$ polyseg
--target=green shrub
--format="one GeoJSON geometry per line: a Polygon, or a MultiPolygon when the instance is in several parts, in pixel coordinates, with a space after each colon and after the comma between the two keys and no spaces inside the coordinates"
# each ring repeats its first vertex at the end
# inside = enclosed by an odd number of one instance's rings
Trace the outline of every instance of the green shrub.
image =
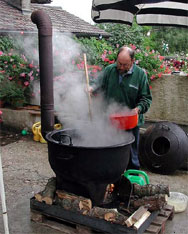
{"type": "Polygon", "coordinates": [[[13,38],[6,36],[7,37],[3,36],[0,36],[0,51],[6,52],[9,51],[14,48],[14,42],[13,38]]]}
{"type": "Polygon", "coordinates": [[[0,50],[0,65],[1,89],[2,93],[4,93],[4,97],[2,94],[1,96],[4,100],[4,101],[10,105],[15,106],[14,102],[12,100],[10,103],[9,99],[13,97],[18,98],[19,95],[23,100],[22,105],[23,105],[29,101],[31,97],[33,87],[32,86],[34,80],[38,79],[39,74],[39,70],[38,67],[33,64],[33,62],[29,62],[24,55],[21,55],[9,53],[4,53],[0,50]],[[18,95],[16,97],[16,91],[18,95]],[[11,91],[12,89],[12,93],[11,95],[11,91]],[[5,94],[6,92],[7,94],[6,96],[5,94]]]}
{"type": "Polygon", "coordinates": [[[110,43],[106,40],[104,39],[100,40],[94,37],[90,37],[92,38],[78,38],[80,39],[75,38],[75,39],[81,46],[82,52],[87,54],[87,59],[90,64],[101,65],[101,57],[103,53],[103,51],[112,51],[113,49],[113,48],[110,43]]]}

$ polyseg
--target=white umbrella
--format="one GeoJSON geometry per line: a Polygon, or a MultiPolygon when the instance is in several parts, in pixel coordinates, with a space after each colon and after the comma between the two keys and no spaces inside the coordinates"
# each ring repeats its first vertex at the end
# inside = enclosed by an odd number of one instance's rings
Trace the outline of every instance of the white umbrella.
{"type": "Polygon", "coordinates": [[[8,221],[7,211],[6,207],[5,196],[4,184],[3,179],[3,172],[2,167],[1,152],[0,155],[0,193],[2,204],[2,212],[3,216],[4,228],[5,234],[9,234],[8,221]]]}
{"type": "Polygon", "coordinates": [[[167,1],[163,0],[107,0],[93,0],[92,7],[92,18],[94,22],[99,23],[111,22],[118,23],[123,23],[131,25],[133,21],[134,16],[136,16],[137,23],[140,25],[150,25],[175,26],[188,27],[188,0],[171,0],[167,1]]]}

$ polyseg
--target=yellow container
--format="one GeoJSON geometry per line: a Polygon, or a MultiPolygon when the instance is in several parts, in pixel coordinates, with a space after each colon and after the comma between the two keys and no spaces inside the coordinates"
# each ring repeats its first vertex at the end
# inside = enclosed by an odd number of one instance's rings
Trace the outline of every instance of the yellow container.
{"type": "Polygon", "coordinates": [[[33,135],[34,133],[33,139],[34,141],[38,141],[42,143],[47,143],[43,137],[41,133],[41,122],[36,122],[38,123],[33,124],[32,129],[33,135]]]}
{"type": "Polygon", "coordinates": [[[32,129],[33,135],[34,133],[33,140],[35,141],[39,141],[40,139],[39,132],[38,134],[38,129],[41,124],[42,123],[38,122],[34,124],[33,123],[32,129]]]}
{"type": "MultiPolygon", "coordinates": [[[[33,124],[32,129],[33,135],[34,133],[33,139],[34,141],[38,141],[42,143],[47,143],[45,139],[43,137],[41,133],[41,122],[35,122],[37,123],[33,124]]],[[[58,130],[62,129],[62,125],[60,124],[55,124],[54,127],[54,129],[58,130]]]]}
{"type": "Polygon", "coordinates": [[[62,125],[58,123],[59,124],[55,124],[54,127],[54,129],[58,130],[62,129],[62,125]]]}

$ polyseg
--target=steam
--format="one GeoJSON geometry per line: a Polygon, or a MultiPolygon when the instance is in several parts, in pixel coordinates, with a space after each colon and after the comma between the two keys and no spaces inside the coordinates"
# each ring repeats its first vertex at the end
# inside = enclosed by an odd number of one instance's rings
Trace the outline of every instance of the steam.
{"type": "Polygon", "coordinates": [[[76,129],[80,139],[73,139],[73,145],[97,147],[104,146],[108,146],[125,143],[130,141],[130,134],[126,133],[125,131],[119,130],[112,125],[109,118],[110,114],[120,111],[128,111],[128,108],[124,108],[116,103],[113,103],[107,107],[102,95],[92,98],[91,104],[92,122],[90,119],[89,112],[88,95],[86,91],[86,81],[84,69],[80,70],[73,68],[75,67],[74,60],[80,55],[83,61],[83,57],[80,46],[72,39],[70,35],[67,36],[59,34],[54,37],[53,45],[54,43],[54,51],[59,50],[54,61],[59,61],[54,65],[54,69],[63,71],[63,75],[59,77],[55,77],[54,84],[54,89],[55,111],[59,121],[63,124],[64,129],[69,128],[76,129]]]}
{"type": "Polygon", "coordinates": [[[14,42],[19,50],[19,54],[20,52],[20,51],[31,61],[36,64],[38,64],[39,59],[38,52],[38,35],[34,33],[26,34],[25,35],[22,31],[20,34],[16,34],[14,37],[14,42]]]}
{"type": "MultiPolygon", "coordinates": [[[[83,59],[82,49],[80,45],[73,40],[73,36],[70,34],[53,33],[53,51],[54,59],[53,57],[54,81],[53,83],[54,87],[54,93],[55,115],[57,116],[58,122],[62,123],[64,129],[69,128],[76,129],[80,139],[73,139],[73,145],[92,147],[102,147],[115,145],[129,143],[131,138],[130,133],[120,130],[112,125],[109,118],[111,114],[121,111],[130,111],[126,108],[121,106],[116,103],[112,103],[107,106],[101,94],[96,97],[92,97],[91,103],[92,121],[90,119],[89,112],[88,95],[86,91],[86,80],[84,68],[82,63],[83,59]],[[78,63],[80,67],[76,67],[78,63]]],[[[32,36],[26,37],[26,35],[20,44],[28,57],[35,62],[38,63],[38,50],[36,53],[36,48],[33,52],[33,46],[38,41],[32,36]]],[[[35,104],[40,104],[40,86],[38,81],[33,84],[35,96],[33,97],[35,104]]]]}

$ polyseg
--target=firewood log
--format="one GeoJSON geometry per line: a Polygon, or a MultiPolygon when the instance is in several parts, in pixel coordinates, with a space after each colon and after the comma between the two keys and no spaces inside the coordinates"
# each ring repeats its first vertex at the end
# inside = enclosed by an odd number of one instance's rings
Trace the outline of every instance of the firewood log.
{"type": "Polygon", "coordinates": [[[109,209],[97,207],[93,207],[88,214],[91,217],[100,218],[98,219],[103,219],[110,222],[123,225],[126,225],[125,221],[127,220],[127,216],[125,216],[117,211],[113,209],[109,209]]]}
{"type": "Polygon", "coordinates": [[[91,209],[92,207],[92,203],[90,199],[80,196],[75,195],[70,193],[68,193],[62,190],[57,190],[56,193],[57,194],[56,199],[56,203],[60,205],[65,209],[75,211],[77,211],[83,214],[87,214],[91,209]]]}
{"type": "Polygon", "coordinates": [[[133,226],[134,229],[138,230],[140,227],[146,220],[150,215],[151,213],[148,211],[146,211],[142,216],[133,226]]]}
{"type": "Polygon", "coordinates": [[[148,208],[149,211],[153,211],[162,209],[167,203],[167,201],[166,196],[168,195],[161,194],[157,194],[154,196],[148,196],[137,199],[139,198],[135,196],[136,197],[131,197],[130,201],[130,205],[136,209],[137,209],[141,206],[145,206],[143,207],[148,208]]]}
{"type": "Polygon", "coordinates": [[[128,228],[129,227],[131,226],[138,221],[143,215],[144,214],[147,212],[147,208],[144,208],[144,206],[140,206],[142,207],[138,207],[140,208],[137,210],[130,216],[129,217],[125,222],[128,228]]]}
{"type": "Polygon", "coordinates": [[[141,197],[148,196],[152,196],[156,194],[167,194],[169,197],[169,186],[160,184],[154,185],[150,184],[144,185],[142,186],[135,183],[134,185],[133,183],[133,194],[138,196],[141,197]]]}
{"type": "Polygon", "coordinates": [[[35,199],[40,202],[44,202],[43,201],[47,204],[52,205],[54,199],[56,188],[56,179],[57,178],[53,177],[49,179],[46,185],[44,190],[43,191],[36,194],[35,195],[35,199]]]}

